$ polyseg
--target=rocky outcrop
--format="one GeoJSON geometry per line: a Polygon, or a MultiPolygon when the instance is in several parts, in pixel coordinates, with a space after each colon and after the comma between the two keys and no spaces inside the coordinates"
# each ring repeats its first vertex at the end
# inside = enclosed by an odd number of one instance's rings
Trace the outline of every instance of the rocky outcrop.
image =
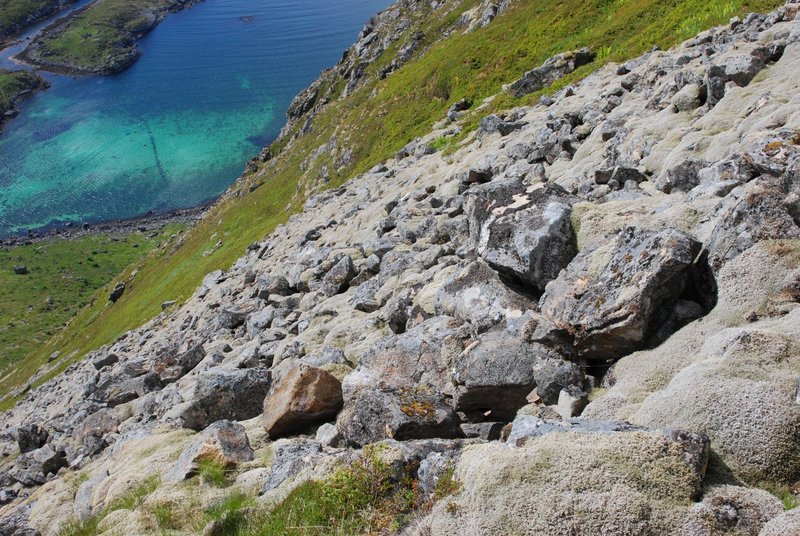
{"type": "Polygon", "coordinates": [[[253,451],[250,446],[244,427],[237,423],[229,421],[219,421],[204,429],[184,451],[178,460],[173,471],[169,475],[169,480],[178,481],[186,479],[196,474],[199,468],[198,463],[209,462],[218,467],[229,469],[238,464],[253,460],[253,451]]]}
{"type": "MultiPolygon", "coordinates": [[[[793,3],[768,16],[752,16],[704,34],[670,51],[654,51],[622,65],[610,65],[532,106],[486,116],[451,156],[435,152],[432,143],[453,127],[452,118],[387,161],[342,186],[310,197],[303,211],[253,246],[228,270],[210,273],[191,298],[68,368],[64,374],[34,389],[2,419],[0,450],[8,455],[0,480],[10,501],[0,515],[46,532],[75,510],[70,494],[72,470],[109,475],[81,493],[93,511],[115,496],[145,460],[163,477],[172,472],[180,455],[222,440],[203,436],[219,420],[241,421],[233,443],[252,445],[253,461],[237,462],[233,485],[272,505],[307,478],[320,478],[376,448],[384,465],[418,481],[421,495],[430,499],[444,474],[458,483],[407,529],[424,534],[729,534],[795,530],[798,521],[754,484],[785,490],[800,479],[798,381],[800,346],[800,238],[797,234],[800,104],[795,97],[800,66],[800,5],[793,3]]],[[[180,488],[170,482],[148,502],[182,500],[180,488]]],[[[134,512],[114,515],[134,527],[134,512]]]]}

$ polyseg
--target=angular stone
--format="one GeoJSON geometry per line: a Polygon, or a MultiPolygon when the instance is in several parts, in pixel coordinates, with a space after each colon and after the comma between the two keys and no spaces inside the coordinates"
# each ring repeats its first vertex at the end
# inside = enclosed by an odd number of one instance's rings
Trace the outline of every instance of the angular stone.
{"type": "Polygon", "coordinates": [[[556,403],[559,390],[569,386],[583,387],[583,374],[577,365],[564,360],[557,352],[541,344],[527,342],[503,329],[494,329],[482,335],[455,360],[453,381],[456,385],[455,406],[458,411],[473,411],[490,412],[489,420],[510,420],[522,406],[527,404],[527,395],[537,387],[537,376],[548,379],[541,385],[544,392],[540,395],[548,405],[556,403]],[[546,382],[557,375],[563,384],[546,382]],[[554,370],[566,372],[559,375],[554,370]]]}
{"type": "Polygon", "coordinates": [[[268,475],[261,489],[261,494],[279,487],[286,480],[293,478],[305,468],[310,468],[323,456],[322,447],[319,442],[304,440],[279,440],[275,446],[275,455],[268,475]]]}
{"type": "Polygon", "coordinates": [[[403,441],[413,439],[442,438],[457,438],[463,435],[459,425],[458,417],[453,409],[441,395],[421,389],[410,389],[367,389],[360,392],[356,398],[348,401],[338,425],[347,443],[353,446],[361,446],[389,438],[403,441]]]}
{"type": "Polygon", "coordinates": [[[49,436],[48,432],[37,424],[33,423],[33,424],[24,425],[19,427],[16,432],[17,438],[17,443],[20,453],[23,454],[37,449],[41,447],[46,443],[49,436]]]}
{"type": "Polygon", "coordinates": [[[577,252],[571,221],[572,210],[569,198],[564,189],[549,183],[539,183],[528,186],[519,179],[503,179],[470,190],[467,194],[465,207],[469,222],[470,239],[479,254],[495,269],[513,281],[518,282],[535,294],[541,293],[547,283],[556,277],[577,252]]]}
{"type": "Polygon", "coordinates": [[[308,365],[299,365],[286,372],[272,387],[268,395],[263,401],[264,417],[264,426],[272,439],[307,427],[312,424],[334,417],[341,408],[343,403],[341,383],[328,372],[308,365]]]}
{"type": "Polygon", "coordinates": [[[197,344],[186,351],[176,355],[171,353],[158,357],[153,366],[153,370],[159,377],[162,383],[169,383],[175,381],[190,371],[200,363],[206,355],[202,344],[197,344]]]}
{"type": "Polygon", "coordinates": [[[247,420],[260,414],[271,383],[270,371],[260,368],[225,370],[217,368],[203,372],[198,378],[187,405],[180,413],[180,419],[184,427],[196,430],[200,430],[219,420],[247,420]]]}
{"type": "Polygon", "coordinates": [[[322,284],[321,291],[328,296],[332,296],[346,291],[349,286],[350,281],[357,275],[352,259],[348,256],[344,256],[326,273],[322,280],[322,284]]]}
{"type": "Polygon", "coordinates": [[[198,472],[198,463],[202,461],[210,461],[219,466],[226,468],[230,468],[242,463],[253,460],[254,454],[249,442],[245,429],[241,424],[225,420],[214,423],[200,433],[182,453],[167,479],[174,482],[193,477],[198,472]]]}
{"type": "Polygon", "coordinates": [[[576,349],[581,356],[590,359],[615,359],[642,348],[658,325],[669,317],[670,312],[680,297],[702,245],[687,234],[672,228],[657,232],[627,226],[609,243],[592,250],[581,252],[556,280],[549,284],[540,301],[542,314],[573,335],[576,349]]]}
{"type": "Polygon", "coordinates": [[[563,53],[552,57],[539,67],[527,72],[518,80],[511,84],[508,88],[509,93],[516,97],[520,97],[537,91],[550,85],[557,80],[570,73],[576,69],[593,61],[595,54],[587,48],[563,53]]]}

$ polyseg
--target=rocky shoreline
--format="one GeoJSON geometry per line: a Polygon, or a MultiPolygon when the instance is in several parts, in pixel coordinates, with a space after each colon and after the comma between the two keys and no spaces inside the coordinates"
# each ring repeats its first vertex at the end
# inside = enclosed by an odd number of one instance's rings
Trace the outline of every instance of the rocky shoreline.
{"type": "Polygon", "coordinates": [[[49,82],[37,74],[24,71],[8,71],[0,68],[0,77],[16,78],[19,86],[15,91],[8,99],[6,104],[0,103],[0,134],[2,134],[4,124],[19,113],[17,106],[24,100],[31,97],[36,93],[44,90],[50,87],[49,82]]]}
{"type": "Polygon", "coordinates": [[[31,25],[56,14],[63,10],[75,1],[73,0],[53,0],[47,5],[31,13],[23,20],[14,25],[4,28],[0,28],[0,49],[1,49],[13,42],[15,35],[21,32],[31,25]]]}
{"type": "MultiPolygon", "coordinates": [[[[202,516],[234,495],[249,498],[244,513],[273,508],[301,486],[375,457],[394,482],[409,479],[425,505],[403,518],[396,530],[405,536],[518,535],[786,536],[800,533],[800,509],[793,509],[800,480],[800,83],[800,3],[793,0],[771,13],[736,18],[666,51],[655,50],[621,64],[610,64],[535,104],[481,117],[478,127],[449,155],[436,150],[436,141],[460,134],[464,107],[460,102],[426,135],[343,186],[309,198],[301,212],[243,253],[229,270],[210,272],[186,303],[165,305],[163,313],[68,367],[62,375],[30,391],[0,419],[0,532],[17,536],[61,533],[71,519],[96,527],[96,533],[157,534],[166,508],[193,520],[173,530],[182,534],[226,534],[223,521],[202,516]],[[219,470],[223,485],[215,485],[209,466],[219,470]]],[[[569,74],[587,51],[571,51],[555,56],[506,86],[519,94],[569,74]]],[[[318,105],[313,97],[297,108],[297,124],[318,105]]]]}
{"type": "Polygon", "coordinates": [[[199,206],[162,213],[154,213],[128,219],[78,224],[60,224],[41,229],[4,237],[0,237],[0,247],[10,247],[33,244],[55,238],[72,239],[84,236],[100,234],[109,235],[125,235],[134,232],[148,232],[159,228],[171,223],[185,223],[191,225],[201,220],[211,204],[207,203],[199,206]]]}

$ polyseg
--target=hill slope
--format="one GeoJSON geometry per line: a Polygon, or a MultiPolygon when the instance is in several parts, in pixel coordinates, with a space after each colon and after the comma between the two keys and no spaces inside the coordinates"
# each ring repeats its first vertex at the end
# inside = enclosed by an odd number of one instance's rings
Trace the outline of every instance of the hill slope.
{"type": "MultiPolygon", "coordinates": [[[[559,52],[589,46],[598,52],[598,59],[558,83],[565,84],[584,76],[603,62],[633,57],[655,46],[667,47],[747,9],[765,11],[781,3],[774,0],[740,1],[668,1],[642,0],[545,3],[531,0],[501,3],[504,14],[483,28],[498,10],[496,3],[473,0],[438,2],[434,11],[427,3],[405,0],[376,19],[336,67],[321,77],[318,100],[262,156],[263,163],[256,162],[217,204],[203,223],[195,227],[172,253],[147,259],[131,279],[131,270],[122,275],[130,291],[112,307],[103,298],[77,316],[67,329],[0,379],[5,407],[55,350],[75,358],[59,363],[42,378],[51,378],[70,363],[157,314],[163,301],[186,300],[209,271],[228,268],[253,242],[261,239],[301,207],[309,192],[338,185],[392,155],[415,137],[426,133],[453,103],[463,98],[478,103],[527,70],[559,52]]],[[[488,110],[533,102],[538,95],[520,98],[500,97],[488,110]]],[[[475,129],[480,113],[465,121],[464,132],[475,129]]],[[[115,281],[97,295],[107,295],[115,281]]]]}
{"type": "MultiPolygon", "coordinates": [[[[185,303],[115,340],[36,389],[3,417],[4,484],[1,529],[8,533],[114,533],[307,534],[399,532],[406,534],[790,534],[800,529],[794,484],[800,479],[798,377],[800,366],[800,91],[800,4],[791,2],[771,14],[737,18],[665,52],[657,50],[602,68],[544,98],[532,100],[542,83],[570,81],[591,51],[567,51],[533,67],[497,96],[465,111],[460,104],[419,139],[340,187],[309,197],[303,209],[242,255],[229,270],[209,272],[185,303]],[[490,114],[513,91],[532,104],[490,114]]],[[[284,156],[305,139],[286,134],[284,156]]],[[[311,107],[314,125],[325,118],[311,107]]],[[[254,175],[279,164],[278,156],[254,175]]]]}

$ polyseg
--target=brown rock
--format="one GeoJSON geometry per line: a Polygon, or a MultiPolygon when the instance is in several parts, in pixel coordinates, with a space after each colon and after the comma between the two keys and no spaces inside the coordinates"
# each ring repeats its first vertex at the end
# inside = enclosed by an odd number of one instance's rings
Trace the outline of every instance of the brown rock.
{"type": "Polygon", "coordinates": [[[264,421],[266,430],[273,439],[312,424],[335,416],[341,408],[343,403],[341,382],[324,370],[305,365],[301,365],[286,372],[278,383],[274,385],[264,402],[264,421]]]}

